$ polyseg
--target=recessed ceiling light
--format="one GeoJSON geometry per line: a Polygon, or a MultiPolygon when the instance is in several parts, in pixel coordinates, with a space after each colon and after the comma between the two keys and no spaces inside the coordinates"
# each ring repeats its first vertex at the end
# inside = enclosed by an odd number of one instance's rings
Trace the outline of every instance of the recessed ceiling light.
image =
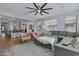
{"type": "Polygon", "coordinates": [[[0,17],[2,17],[1,15],[0,17]]]}

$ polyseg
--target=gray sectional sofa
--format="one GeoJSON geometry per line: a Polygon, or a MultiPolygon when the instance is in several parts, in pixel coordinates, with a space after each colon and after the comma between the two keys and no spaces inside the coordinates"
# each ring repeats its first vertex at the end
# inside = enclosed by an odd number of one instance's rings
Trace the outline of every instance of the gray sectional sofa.
{"type": "Polygon", "coordinates": [[[54,55],[57,56],[79,56],[79,50],[75,48],[67,47],[59,44],[55,44],[54,49],[54,55]]]}

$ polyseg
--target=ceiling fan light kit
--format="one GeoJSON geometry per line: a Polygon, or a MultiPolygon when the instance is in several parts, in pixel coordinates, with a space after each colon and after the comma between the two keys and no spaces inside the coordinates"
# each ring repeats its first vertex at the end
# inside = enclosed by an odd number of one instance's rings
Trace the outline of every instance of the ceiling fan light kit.
{"type": "Polygon", "coordinates": [[[45,8],[44,10],[44,8],[47,4],[48,3],[44,3],[41,7],[36,5],[34,2],[33,4],[35,7],[36,8],[26,7],[25,8],[33,10],[28,12],[29,13],[33,13],[34,11],[36,16],[39,12],[40,15],[43,15],[43,13],[49,14],[50,13],[45,10],[51,10],[53,8],[45,8]]]}

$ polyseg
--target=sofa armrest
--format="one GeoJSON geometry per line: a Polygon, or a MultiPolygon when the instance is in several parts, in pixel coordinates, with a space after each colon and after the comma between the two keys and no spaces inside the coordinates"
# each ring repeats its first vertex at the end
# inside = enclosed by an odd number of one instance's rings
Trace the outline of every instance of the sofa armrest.
{"type": "Polygon", "coordinates": [[[79,56],[79,50],[75,48],[70,47],[61,45],[59,44],[55,44],[54,48],[54,52],[55,56],[79,56]]]}

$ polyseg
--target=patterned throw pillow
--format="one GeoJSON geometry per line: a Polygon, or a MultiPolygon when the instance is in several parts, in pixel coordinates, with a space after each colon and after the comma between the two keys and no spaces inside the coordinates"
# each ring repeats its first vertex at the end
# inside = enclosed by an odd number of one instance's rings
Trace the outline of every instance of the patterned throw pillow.
{"type": "Polygon", "coordinates": [[[62,37],[58,37],[58,39],[57,43],[60,43],[63,38],[62,37]]]}

